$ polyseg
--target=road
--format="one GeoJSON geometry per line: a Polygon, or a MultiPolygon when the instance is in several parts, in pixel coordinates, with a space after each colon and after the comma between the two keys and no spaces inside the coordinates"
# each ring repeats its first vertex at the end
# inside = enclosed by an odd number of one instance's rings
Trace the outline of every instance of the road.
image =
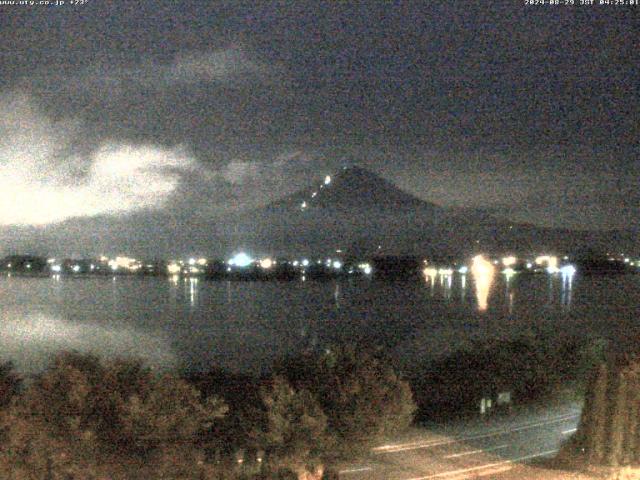
{"type": "Polygon", "coordinates": [[[368,459],[357,464],[341,466],[339,478],[347,480],[438,480],[461,480],[471,478],[492,478],[506,472],[514,472],[521,465],[556,453],[562,441],[567,439],[575,430],[579,420],[580,408],[579,404],[570,404],[544,411],[527,411],[503,417],[457,422],[445,425],[429,425],[408,435],[404,438],[374,447],[368,459]]]}

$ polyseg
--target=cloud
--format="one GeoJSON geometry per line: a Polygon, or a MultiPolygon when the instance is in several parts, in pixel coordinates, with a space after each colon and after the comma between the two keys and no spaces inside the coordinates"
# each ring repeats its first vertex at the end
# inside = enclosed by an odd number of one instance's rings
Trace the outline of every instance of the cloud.
{"type": "MultiPolygon", "coordinates": [[[[272,124],[255,118],[255,114],[272,101],[280,101],[286,82],[272,80],[284,77],[281,67],[263,62],[257,54],[239,45],[228,48],[178,52],[170,57],[146,57],[135,63],[110,62],[100,57],[84,68],[43,71],[21,80],[19,90],[0,93],[0,226],[40,226],[63,222],[71,218],[116,215],[150,209],[174,216],[180,222],[201,212],[208,215],[272,198],[287,168],[269,145],[268,134],[272,124]],[[240,139],[243,148],[235,148],[240,139]]],[[[43,229],[35,229],[38,235],[44,235],[43,229]]]]}
{"type": "Polygon", "coordinates": [[[157,70],[158,76],[167,84],[187,84],[192,83],[247,79],[249,77],[257,77],[264,78],[269,69],[264,65],[252,59],[241,49],[232,48],[214,51],[192,52],[176,56],[171,64],[157,70]]]}
{"type": "Polygon", "coordinates": [[[298,168],[306,168],[312,158],[300,150],[291,152],[286,152],[279,155],[274,158],[262,161],[233,159],[222,168],[219,173],[226,181],[233,185],[241,185],[253,183],[257,183],[272,186],[287,180],[283,177],[290,174],[298,168]]]}
{"type": "Polygon", "coordinates": [[[175,353],[171,347],[169,339],[162,335],[142,331],[126,326],[106,326],[95,323],[76,323],[44,313],[7,310],[2,313],[2,322],[0,326],[0,361],[14,361],[21,371],[31,373],[45,368],[53,356],[61,351],[72,350],[94,354],[105,357],[140,358],[152,367],[161,369],[173,367],[177,363],[175,353]]]}
{"type": "Polygon", "coordinates": [[[264,167],[260,162],[247,161],[233,160],[222,169],[221,174],[225,180],[234,185],[242,184],[248,181],[254,181],[259,178],[264,167]]]}
{"type": "Polygon", "coordinates": [[[74,122],[53,121],[36,108],[28,96],[14,93],[1,97],[0,105],[0,225],[44,225],[63,221],[69,218],[123,213],[162,206],[171,193],[178,187],[183,173],[194,168],[194,160],[182,149],[146,144],[142,145],[112,141],[104,142],[94,149],[82,154],[73,154],[77,133],[74,122]]]}
{"type": "Polygon", "coordinates": [[[199,84],[221,84],[227,86],[239,86],[254,82],[271,83],[280,76],[278,68],[273,65],[268,65],[255,58],[240,46],[230,48],[183,52],[176,54],[169,62],[156,59],[147,59],[136,64],[119,64],[106,60],[98,61],[79,71],[71,73],[65,71],[54,74],[49,71],[44,75],[29,79],[28,83],[38,91],[50,91],[57,96],[65,92],[70,96],[88,93],[92,96],[108,94],[106,100],[123,97],[135,92],[161,91],[178,87],[193,87],[199,84]]]}

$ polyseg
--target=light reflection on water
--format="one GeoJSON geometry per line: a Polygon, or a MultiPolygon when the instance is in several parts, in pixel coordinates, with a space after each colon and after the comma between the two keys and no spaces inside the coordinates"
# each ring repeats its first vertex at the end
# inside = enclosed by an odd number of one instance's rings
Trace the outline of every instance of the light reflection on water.
{"type": "Polygon", "coordinates": [[[189,291],[189,299],[191,307],[195,306],[196,299],[198,279],[193,277],[192,277],[188,279],[189,291]]]}
{"type": "MultiPolygon", "coordinates": [[[[476,309],[480,312],[490,309],[492,303],[498,301],[499,292],[495,291],[499,283],[502,283],[503,292],[501,297],[509,313],[513,312],[515,297],[518,287],[519,278],[531,278],[530,274],[507,273],[500,275],[495,274],[492,269],[482,270],[471,276],[473,281],[469,286],[466,274],[444,275],[439,274],[425,275],[425,281],[429,289],[429,297],[450,299],[457,289],[460,298],[460,302],[465,303],[468,290],[471,288],[475,294],[476,309]]],[[[565,311],[571,310],[572,300],[573,280],[575,275],[557,275],[543,274],[534,276],[538,280],[544,279],[547,305],[552,305],[559,289],[560,303],[565,311]]]]}
{"type": "Polygon", "coordinates": [[[480,255],[474,257],[471,269],[475,284],[478,308],[481,312],[487,310],[488,304],[488,299],[493,283],[495,272],[494,266],[480,255]]]}
{"type": "Polygon", "coordinates": [[[561,292],[561,303],[566,310],[571,309],[572,299],[573,281],[574,273],[567,273],[563,272],[561,279],[562,283],[561,292]]]}
{"type": "Polygon", "coordinates": [[[461,301],[464,302],[466,298],[466,275],[462,275],[460,276],[461,288],[461,301]]]}
{"type": "Polygon", "coordinates": [[[320,348],[333,342],[350,341],[380,346],[401,361],[410,363],[488,338],[507,338],[533,331],[560,331],[564,333],[618,335],[627,338],[640,334],[637,306],[640,302],[640,276],[590,277],[553,275],[493,275],[485,300],[478,298],[477,280],[474,276],[455,273],[441,278],[428,276],[421,281],[389,282],[356,280],[289,282],[212,282],[201,280],[157,278],[135,278],[45,279],[0,277],[0,357],[16,359],[25,369],[40,369],[48,356],[61,349],[75,349],[110,356],[136,355],[155,365],[174,365],[203,370],[215,365],[239,371],[261,370],[273,357],[310,348],[320,348]]]}

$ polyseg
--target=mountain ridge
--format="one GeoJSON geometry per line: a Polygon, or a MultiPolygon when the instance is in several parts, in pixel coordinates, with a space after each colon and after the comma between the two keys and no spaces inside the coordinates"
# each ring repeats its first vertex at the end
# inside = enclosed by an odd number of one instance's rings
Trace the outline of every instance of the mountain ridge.
{"type": "Polygon", "coordinates": [[[408,254],[424,254],[436,257],[469,255],[473,252],[572,251],[588,248],[605,247],[610,236],[624,237],[618,232],[599,232],[540,227],[516,222],[501,218],[485,210],[480,214],[474,209],[448,208],[419,198],[402,190],[392,182],[362,167],[354,165],[343,168],[335,175],[328,175],[293,193],[249,213],[243,220],[244,225],[253,225],[253,241],[277,252],[329,253],[338,249],[344,251],[352,249],[367,253],[408,254]]]}
{"type": "Polygon", "coordinates": [[[357,166],[343,167],[336,175],[326,175],[322,180],[318,181],[283,198],[270,203],[265,207],[272,210],[288,206],[292,207],[309,208],[313,206],[319,206],[325,208],[337,207],[356,208],[368,205],[386,203],[392,204],[396,208],[411,208],[428,205],[432,208],[441,208],[434,204],[420,199],[400,189],[388,180],[366,169],[357,166]],[[301,206],[306,201],[306,207],[301,206]]]}

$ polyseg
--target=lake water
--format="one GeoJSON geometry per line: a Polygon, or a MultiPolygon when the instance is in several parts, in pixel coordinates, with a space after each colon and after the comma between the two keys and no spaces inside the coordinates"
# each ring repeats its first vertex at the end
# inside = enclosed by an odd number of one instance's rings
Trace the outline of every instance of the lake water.
{"type": "Polygon", "coordinates": [[[601,336],[624,342],[640,338],[640,275],[604,276],[516,275],[508,279],[497,273],[489,286],[485,280],[457,275],[404,282],[384,282],[364,278],[332,281],[262,282],[216,282],[194,279],[120,277],[48,278],[0,277],[0,358],[14,360],[22,371],[38,371],[56,351],[63,349],[90,351],[107,356],[138,356],[155,366],[203,370],[213,366],[248,372],[262,370],[274,357],[310,348],[321,348],[334,342],[355,341],[382,347],[404,366],[468,345],[472,341],[493,338],[509,338],[538,331],[601,336]]]}

